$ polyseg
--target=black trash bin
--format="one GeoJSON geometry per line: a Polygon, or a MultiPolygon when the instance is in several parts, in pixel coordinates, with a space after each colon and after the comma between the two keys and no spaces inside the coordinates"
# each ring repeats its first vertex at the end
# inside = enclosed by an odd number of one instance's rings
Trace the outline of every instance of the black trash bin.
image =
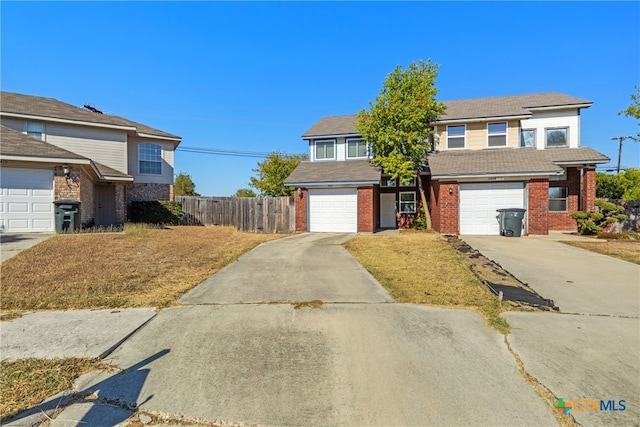
{"type": "Polygon", "coordinates": [[[81,221],[81,202],[73,200],[61,200],[54,202],[55,220],[56,232],[58,233],[73,232],[80,229],[81,221]]]}
{"type": "Polygon", "coordinates": [[[499,214],[500,234],[507,237],[520,237],[523,226],[523,220],[526,209],[518,208],[506,208],[502,209],[498,209],[499,214]]]}

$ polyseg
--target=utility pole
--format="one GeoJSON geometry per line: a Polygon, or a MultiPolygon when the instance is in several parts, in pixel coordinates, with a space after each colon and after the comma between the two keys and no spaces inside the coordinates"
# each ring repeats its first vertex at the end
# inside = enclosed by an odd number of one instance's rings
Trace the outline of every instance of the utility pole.
{"type": "Polygon", "coordinates": [[[614,140],[618,140],[619,142],[619,149],[617,167],[617,173],[621,172],[620,171],[621,165],[621,156],[623,141],[626,139],[630,139],[633,137],[629,136],[621,136],[617,137],[613,137],[609,139],[614,140]]]}

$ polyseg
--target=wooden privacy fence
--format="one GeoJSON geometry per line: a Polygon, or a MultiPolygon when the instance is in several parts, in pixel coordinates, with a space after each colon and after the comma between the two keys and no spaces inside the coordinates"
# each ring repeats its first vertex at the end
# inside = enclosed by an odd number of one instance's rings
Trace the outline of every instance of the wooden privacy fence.
{"type": "Polygon", "coordinates": [[[294,197],[237,198],[233,197],[208,197],[176,196],[175,200],[181,203],[184,214],[184,224],[201,225],[211,225],[234,226],[240,231],[267,233],[290,233],[295,231],[295,216],[294,197]]]}

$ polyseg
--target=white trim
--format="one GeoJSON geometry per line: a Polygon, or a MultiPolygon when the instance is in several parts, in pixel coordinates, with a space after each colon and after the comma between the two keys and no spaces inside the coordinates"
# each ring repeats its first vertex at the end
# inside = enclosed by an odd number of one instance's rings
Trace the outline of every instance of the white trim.
{"type": "Polygon", "coordinates": [[[582,104],[572,104],[556,106],[534,107],[526,107],[527,110],[532,111],[556,110],[559,109],[574,109],[587,108],[591,107],[594,103],[584,103],[582,104]]]}
{"type": "Polygon", "coordinates": [[[345,138],[345,159],[347,160],[368,159],[369,157],[369,144],[362,138],[345,138]],[[365,154],[364,156],[360,156],[350,157],[349,154],[349,143],[352,142],[361,142],[365,144],[365,154]]]}
{"type": "Polygon", "coordinates": [[[36,157],[33,157],[21,155],[12,155],[0,154],[0,159],[4,160],[19,161],[35,162],[46,163],[65,163],[81,165],[87,165],[91,163],[91,160],[87,159],[67,158],[36,157]]]}
{"type": "Polygon", "coordinates": [[[167,140],[179,142],[181,142],[182,138],[177,138],[162,136],[150,134],[140,133],[136,132],[139,137],[147,138],[151,138],[167,140]]]}
{"type": "Polygon", "coordinates": [[[432,175],[432,179],[440,180],[443,179],[464,179],[468,178],[473,179],[479,179],[490,180],[493,178],[525,177],[532,176],[530,177],[547,176],[553,176],[562,174],[562,171],[548,171],[546,172],[530,172],[512,173],[490,174],[472,174],[450,175],[432,175]]]}
{"type": "Polygon", "coordinates": [[[548,149],[559,148],[570,148],[570,126],[552,126],[550,127],[544,127],[543,132],[544,130],[544,149],[550,148],[548,149]],[[566,130],[565,139],[566,143],[564,145],[560,145],[548,146],[548,131],[553,130],[562,130],[562,129],[566,130]]]}
{"type": "Polygon", "coordinates": [[[163,153],[164,151],[162,145],[155,142],[143,141],[145,142],[137,142],[137,165],[138,175],[145,176],[163,176],[163,153]],[[141,160],[141,149],[143,145],[151,145],[156,146],[160,148],[160,161],[150,160],[141,160]],[[141,172],[141,162],[143,161],[147,162],[160,163],[160,172],[158,173],[141,172]]]}
{"type": "Polygon", "coordinates": [[[374,181],[350,181],[320,182],[305,182],[285,183],[285,186],[304,187],[325,187],[329,188],[334,187],[348,187],[353,186],[372,185],[379,184],[378,180],[374,181]]]}
{"type": "Polygon", "coordinates": [[[610,160],[577,160],[557,161],[553,161],[551,162],[557,165],[576,165],[581,166],[595,164],[603,164],[608,163],[612,160],[608,159],[610,160]]]}
{"type": "MultiPolygon", "coordinates": [[[[461,124],[459,125],[447,125],[445,130],[446,134],[446,149],[449,150],[461,150],[466,148],[467,136],[466,137],[467,129],[467,125],[465,124],[461,124]],[[460,127],[463,126],[464,128],[464,133],[462,136],[463,140],[463,144],[464,143],[462,147],[449,147],[449,127],[460,127]]],[[[453,138],[460,138],[460,136],[455,135],[457,136],[453,136],[453,138]]]]}
{"type": "Polygon", "coordinates": [[[507,147],[508,145],[508,131],[509,127],[508,125],[508,121],[501,121],[497,122],[486,122],[486,148],[507,147]],[[505,138],[504,145],[490,145],[489,140],[490,136],[503,136],[503,134],[505,138]],[[504,122],[505,128],[504,132],[494,133],[490,133],[489,126],[492,124],[503,124],[504,122]]]}
{"type": "MultiPolygon", "coordinates": [[[[312,144],[313,161],[320,161],[318,162],[327,161],[335,161],[337,158],[337,139],[319,139],[317,140],[313,140],[312,144]],[[329,158],[317,158],[316,153],[317,155],[317,143],[333,143],[333,157],[329,158]]],[[[325,151],[326,153],[326,148],[325,151]]]]}
{"type": "Polygon", "coordinates": [[[115,129],[136,131],[136,127],[98,123],[75,120],[57,118],[45,116],[38,116],[12,113],[0,112],[0,116],[12,117],[39,120],[47,122],[52,122],[73,124],[96,127],[101,127],[115,129]]]}
{"type": "Polygon", "coordinates": [[[437,125],[462,124],[467,123],[495,121],[506,121],[513,120],[526,119],[531,118],[532,114],[528,114],[526,115],[504,116],[489,117],[473,118],[467,118],[435,121],[434,124],[437,125]]]}
{"type": "Polygon", "coordinates": [[[524,128],[520,127],[518,142],[518,147],[523,148],[536,148],[537,142],[537,129],[535,128],[524,128]],[[522,140],[522,135],[524,131],[533,132],[533,145],[529,146],[522,145],[523,141],[522,140]]]}
{"type": "MultiPolygon", "coordinates": [[[[417,211],[417,201],[416,192],[414,191],[406,191],[402,192],[398,192],[398,212],[401,213],[416,213],[417,211]],[[403,211],[402,208],[403,204],[402,197],[403,194],[409,194],[413,195],[413,210],[411,211],[403,211]]],[[[403,202],[406,203],[411,203],[409,202],[403,202]]]]}
{"type": "Polygon", "coordinates": [[[355,133],[348,133],[346,134],[331,134],[323,135],[303,136],[302,138],[303,140],[308,141],[327,139],[334,139],[340,137],[346,137],[344,138],[351,137],[357,137],[362,138],[361,134],[355,133]]]}

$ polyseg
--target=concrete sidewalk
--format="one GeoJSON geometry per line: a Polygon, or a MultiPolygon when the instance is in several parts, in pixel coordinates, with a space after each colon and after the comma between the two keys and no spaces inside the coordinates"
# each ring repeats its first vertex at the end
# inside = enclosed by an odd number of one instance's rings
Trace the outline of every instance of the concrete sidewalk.
{"type": "Polygon", "coordinates": [[[22,317],[7,321],[2,321],[0,325],[0,356],[2,360],[11,360],[29,358],[48,358],[85,357],[94,358],[103,357],[157,313],[153,308],[136,308],[130,309],[83,310],[38,312],[24,314],[22,317]]]}
{"type": "Polygon", "coordinates": [[[490,259],[496,262],[520,280],[528,285],[545,298],[552,299],[562,312],[621,316],[640,317],[640,266],[635,264],[568,245],[557,241],[567,239],[564,235],[556,234],[549,236],[532,236],[517,238],[510,238],[499,236],[460,236],[464,241],[490,259]]]}

